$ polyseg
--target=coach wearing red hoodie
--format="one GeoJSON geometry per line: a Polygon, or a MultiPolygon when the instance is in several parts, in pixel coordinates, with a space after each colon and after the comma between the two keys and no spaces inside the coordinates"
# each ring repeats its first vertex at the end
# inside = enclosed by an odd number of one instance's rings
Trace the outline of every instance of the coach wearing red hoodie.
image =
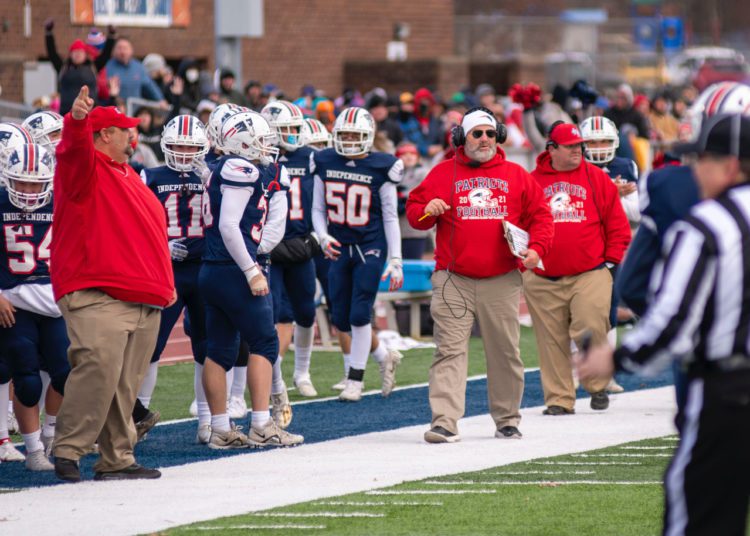
{"type": "Polygon", "coordinates": [[[420,185],[410,193],[406,209],[409,223],[417,229],[428,229],[436,225],[436,270],[432,277],[433,293],[430,311],[434,321],[435,355],[430,371],[429,396],[432,413],[432,428],[424,434],[425,440],[434,444],[459,441],[457,422],[464,414],[469,338],[476,318],[481,328],[487,363],[490,412],[496,425],[495,436],[499,438],[519,438],[520,406],[524,383],[524,371],[519,352],[520,328],[518,314],[521,286],[520,261],[512,255],[503,233],[503,220],[508,221],[528,231],[531,239],[522,264],[531,269],[548,253],[553,231],[552,218],[540,188],[529,174],[516,164],[507,161],[497,143],[504,141],[504,126],[497,124],[492,112],[484,108],[468,110],[454,133],[453,142],[458,148],[454,157],[435,166],[420,185]]]}
{"type": "MultiPolygon", "coordinates": [[[[585,332],[590,332],[594,344],[606,343],[612,286],[612,278],[608,269],[621,262],[631,237],[628,221],[620,202],[617,187],[601,169],[583,159],[583,141],[577,126],[559,121],[551,126],[546,150],[537,157],[537,166],[532,175],[541,187],[554,219],[554,237],[551,248],[543,260],[545,270],[537,269],[524,273],[524,289],[536,336],[547,415],[562,415],[574,413],[575,395],[570,352],[571,337],[581,349],[585,332]]],[[[592,394],[591,409],[604,410],[610,405],[606,389],[609,377],[584,381],[583,387],[592,394]]]]}
{"type": "Polygon", "coordinates": [[[68,356],[72,369],[65,387],[65,397],[57,418],[54,446],[55,472],[60,479],[71,481],[80,481],[78,460],[98,442],[100,457],[94,467],[96,480],[159,478],[159,471],[136,465],[133,454],[136,432],[131,415],[138,390],[147,369],[156,341],[160,320],[160,310],[175,301],[174,286],[163,207],[126,161],[132,152],[130,128],[139,122],[123,115],[113,107],[93,107],[88,86],[83,86],[69,113],[65,116],[62,141],[57,149],[57,164],[54,182],[55,200],[50,269],[55,297],[65,320],[70,341],[68,356]]]}

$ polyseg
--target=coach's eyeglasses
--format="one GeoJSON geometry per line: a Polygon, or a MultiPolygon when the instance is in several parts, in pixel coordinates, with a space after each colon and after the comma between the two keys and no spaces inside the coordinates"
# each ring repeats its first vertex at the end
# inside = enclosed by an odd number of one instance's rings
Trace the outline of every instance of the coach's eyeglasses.
{"type": "Polygon", "coordinates": [[[488,129],[490,130],[473,130],[471,133],[472,137],[476,139],[480,139],[484,134],[486,134],[488,138],[492,138],[493,139],[497,137],[497,131],[493,129],[488,129]]]}

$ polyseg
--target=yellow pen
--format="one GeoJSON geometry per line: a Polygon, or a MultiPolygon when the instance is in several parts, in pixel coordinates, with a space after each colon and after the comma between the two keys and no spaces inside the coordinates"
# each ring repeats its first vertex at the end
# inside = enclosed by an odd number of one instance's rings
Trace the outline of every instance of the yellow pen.
{"type": "Polygon", "coordinates": [[[424,220],[426,218],[431,216],[433,215],[428,212],[428,213],[426,213],[421,217],[419,218],[418,222],[420,222],[424,220]]]}

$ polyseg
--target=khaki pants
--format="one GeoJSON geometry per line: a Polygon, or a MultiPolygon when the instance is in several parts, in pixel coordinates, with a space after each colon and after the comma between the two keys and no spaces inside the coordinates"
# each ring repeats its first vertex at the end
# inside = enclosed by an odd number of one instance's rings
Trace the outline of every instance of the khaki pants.
{"type": "Polygon", "coordinates": [[[98,472],[117,471],[135,463],[133,449],[136,442],[136,430],[131,415],[140,386],[148,367],[156,343],[161,312],[149,306],[119,301],[96,289],[87,289],[62,296],[58,304],[66,323],[70,344],[68,354],[71,370],[65,386],[65,396],[57,418],[54,454],[59,457],[77,460],[87,453],[96,441],[99,445],[100,458],[93,469],[98,472]]]}
{"type": "Polygon", "coordinates": [[[490,413],[497,427],[516,426],[520,423],[520,406],[524,385],[524,369],[519,350],[520,327],[518,314],[521,286],[520,273],[515,270],[504,275],[485,279],[474,279],[439,271],[432,275],[433,294],[431,302],[431,314],[434,321],[434,337],[436,349],[429,376],[429,397],[432,414],[432,426],[440,426],[453,433],[458,433],[457,422],[464,414],[468,361],[468,347],[473,323],[477,319],[481,330],[487,364],[487,384],[490,413]]]}
{"type": "MultiPolygon", "coordinates": [[[[612,279],[608,270],[602,268],[574,276],[564,277],[554,281],[537,275],[530,271],[525,272],[523,276],[524,290],[537,341],[542,382],[546,405],[574,409],[575,392],[571,359],[571,338],[580,348],[585,331],[591,331],[593,345],[607,343],[607,333],[610,328],[609,320],[612,286],[612,279]]],[[[583,387],[590,393],[604,390],[609,382],[608,378],[582,382],[583,387]]]]}

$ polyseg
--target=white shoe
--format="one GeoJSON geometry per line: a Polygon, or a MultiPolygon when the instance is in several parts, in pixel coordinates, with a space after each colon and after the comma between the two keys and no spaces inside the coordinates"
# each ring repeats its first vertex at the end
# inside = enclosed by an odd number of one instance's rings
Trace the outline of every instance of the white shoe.
{"type": "Polygon", "coordinates": [[[386,397],[390,395],[395,385],[395,374],[396,368],[400,365],[403,355],[397,350],[389,348],[387,358],[381,363],[379,365],[382,383],[381,390],[382,395],[386,397]]]}
{"type": "Polygon", "coordinates": [[[47,457],[43,449],[36,451],[27,454],[25,461],[26,468],[31,471],[54,471],[54,466],[47,457]]]}
{"type": "Polygon", "coordinates": [[[15,447],[10,440],[0,443],[0,461],[5,462],[21,462],[25,460],[25,456],[19,451],[15,447]]]}
{"type": "Polygon", "coordinates": [[[357,402],[361,400],[362,396],[363,386],[364,388],[363,382],[347,379],[345,387],[339,395],[339,400],[349,402],[357,402]]]}
{"type": "Polygon", "coordinates": [[[195,399],[194,398],[190,405],[189,410],[190,415],[194,417],[197,417],[198,413],[197,406],[197,400],[195,399]]]}
{"type": "Polygon", "coordinates": [[[293,415],[292,407],[289,402],[288,394],[286,388],[280,393],[271,395],[271,401],[272,407],[271,411],[272,415],[272,420],[282,429],[286,429],[292,421],[293,415]]]}
{"type": "Polygon", "coordinates": [[[232,425],[232,427],[229,431],[225,432],[212,431],[210,437],[208,444],[208,448],[222,450],[248,448],[247,436],[240,432],[241,428],[232,425]]]}
{"type": "Polygon", "coordinates": [[[294,384],[300,394],[305,397],[314,397],[318,394],[311,381],[310,374],[305,375],[294,379],[294,384]]]}
{"type": "Polygon", "coordinates": [[[196,443],[205,445],[208,444],[211,438],[211,427],[209,424],[199,425],[196,436],[196,443]]]}
{"type": "Polygon", "coordinates": [[[14,433],[19,433],[19,429],[18,422],[13,412],[9,412],[8,415],[8,429],[9,433],[13,434],[14,433]]]}
{"type": "Polygon", "coordinates": [[[40,437],[40,440],[44,447],[44,451],[47,457],[52,457],[52,451],[54,439],[54,435],[52,436],[47,436],[42,433],[40,437]]]}
{"type": "Polygon", "coordinates": [[[347,377],[345,374],[342,379],[337,383],[332,386],[332,389],[335,390],[339,391],[343,391],[346,386],[347,377]]]}
{"type": "Polygon", "coordinates": [[[612,378],[607,386],[605,390],[610,393],[620,393],[624,392],[625,389],[619,384],[618,384],[614,378],[612,378]]]}
{"type": "Polygon", "coordinates": [[[230,418],[235,419],[243,419],[246,417],[248,409],[244,396],[233,396],[228,400],[227,411],[230,418]]]}
{"type": "Polygon", "coordinates": [[[304,436],[289,433],[279,427],[273,419],[269,420],[261,431],[251,426],[248,436],[248,442],[251,447],[260,448],[272,446],[277,447],[287,447],[296,446],[304,442],[304,436]]]}

